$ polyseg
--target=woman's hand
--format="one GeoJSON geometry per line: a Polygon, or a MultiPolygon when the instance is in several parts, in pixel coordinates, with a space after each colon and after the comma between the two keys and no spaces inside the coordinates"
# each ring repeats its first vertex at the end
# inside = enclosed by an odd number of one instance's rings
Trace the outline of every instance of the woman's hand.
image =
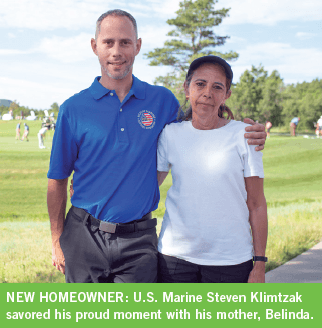
{"type": "Polygon", "coordinates": [[[250,273],[248,280],[248,283],[265,283],[265,262],[255,262],[254,267],[250,273]]]}

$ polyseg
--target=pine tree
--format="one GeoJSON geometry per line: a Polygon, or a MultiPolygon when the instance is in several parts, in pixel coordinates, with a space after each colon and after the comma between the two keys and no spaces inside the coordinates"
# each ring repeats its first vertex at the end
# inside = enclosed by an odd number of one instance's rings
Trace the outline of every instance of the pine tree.
{"type": "Polygon", "coordinates": [[[156,84],[161,84],[173,91],[176,96],[180,99],[180,92],[182,95],[182,85],[190,63],[197,58],[206,55],[217,55],[227,60],[237,59],[239,55],[235,52],[221,53],[214,50],[215,47],[223,45],[230,36],[219,36],[214,32],[214,28],[222,23],[223,18],[227,17],[230,8],[215,10],[214,7],[218,0],[185,0],[179,3],[180,8],[176,12],[177,18],[167,20],[167,24],[176,27],[166,35],[172,38],[164,43],[164,47],[155,49],[146,54],[146,58],[151,59],[149,65],[154,66],[159,66],[163,65],[172,67],[173,71],[165,76],[158,76],[154,82],[156,84]]]}

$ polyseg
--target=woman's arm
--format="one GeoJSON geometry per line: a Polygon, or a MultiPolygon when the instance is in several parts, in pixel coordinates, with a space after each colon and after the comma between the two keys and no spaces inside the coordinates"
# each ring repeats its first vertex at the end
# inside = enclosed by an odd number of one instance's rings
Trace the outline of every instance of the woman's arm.
{"type": "MultiPolygon", "coordinates": [[[[266,245],[267,241],[268,226],[267,219],[267,207],[263,189],[263,179],[258,177],[249,177],[245,179],[247,195],[247,204],[249,211],[249,219],[251,227],[253,240],[254,254],[256,256],[265,256],[266,245]]],[[[248,283],[265,283],[265,262],[255,262],[254,267],[249,276],[248,283]]]]}
{"type": "Polygon", "coordinates": [[[168,174],[168,172],[157,171],[157,173],[158,185],[160,186],[163,182],[167,176],[168,174]]]}

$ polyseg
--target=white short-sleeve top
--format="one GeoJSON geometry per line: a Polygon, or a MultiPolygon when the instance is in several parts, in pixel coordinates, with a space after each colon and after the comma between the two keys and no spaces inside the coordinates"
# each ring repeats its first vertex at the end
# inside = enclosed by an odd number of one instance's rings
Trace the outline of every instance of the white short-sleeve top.
{"type": "Polygon", "coordinates": [[[220,128],[211,130],[201,130],[195,129],[190,121],[175,123],[166,126],[159,137],[158,146],[158,171],[167,171],[171,170],[173,183],[167,194],[165,205],[166,209],[159,239],[158,251],[164,254],[177,257],[196,264],[205,265],[235,265],[246,261],[252,258],[253,252],[252,238],[250,229],[248,208],[246,203],[247,197],[244,178],[255,176],[264,178],[262,158],[262,153],[254,151],[255,146],[249,146],[244,136],[246,124],[238,121],[231,120],[228,124],[220,128]]]}

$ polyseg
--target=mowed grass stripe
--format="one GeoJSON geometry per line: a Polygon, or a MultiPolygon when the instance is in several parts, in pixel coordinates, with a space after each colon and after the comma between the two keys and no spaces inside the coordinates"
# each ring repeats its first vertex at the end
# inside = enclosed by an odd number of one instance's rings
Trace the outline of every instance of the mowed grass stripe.
{"type": "MultiPolygon", "coordinates": [[[[51,262],[50,235],[46,201],[47,179],[46,175],[48,170],[52,136],[52,132],[48,134],[44,144],[49,148],[42,150],[38,148],[37,132],[40,128],[41,122],[27,122],[31,129],[29,142],[15,141],[15,127],[18,121],[8,122],[0,121],[0,228],[1,232],[0,253],[0,274],[2,282],[64,282],[63,276],[52,267],[51,262]]],[[[322,140],[284,137],[275,136],[267,140],[263,157],[265,173],[265,193],[268,205],[269,223],[269,235],[267,253],[270,259],[267,269],[272,269],[304,251],[319,241],[322,236],[322,167],[321,163],[322,155],[322,140]]],[[[161,200],[158,208],[153,215],[158,218],[158,232],[160,229],[164,212],[166,194],[172,182],[170,174],[160,188],[161,200]]],[[[69,200],[67,208],[71,207],[69,200]]]]}

